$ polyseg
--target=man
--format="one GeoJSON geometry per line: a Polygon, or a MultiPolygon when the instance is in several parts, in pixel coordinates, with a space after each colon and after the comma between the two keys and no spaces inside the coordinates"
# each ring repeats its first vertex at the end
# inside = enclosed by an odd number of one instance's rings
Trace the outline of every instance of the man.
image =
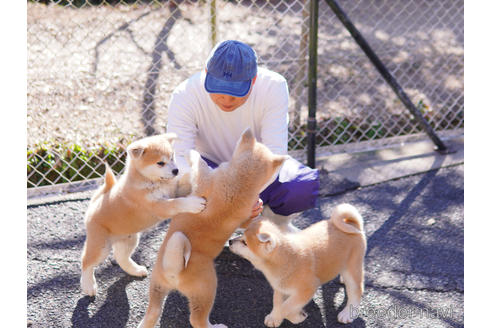
{"type": "MultiPolygon", "coordinates": [[[[185,155],[190,149],[196,149],[212,168],[223,162],[229,161],[241,134],[246,128],[250,127],[258,141],[262,142],[274,153],[283,155],[287,154],[288,135],[288,86],[284,77],[267,69],[257,67],[257,57],[255,51],[243,42],[228,40],[217,45],[212,51],[207,61],[205,70],[195,74],[180,84],[174,91],[169,104],[167,132],[174,132],[179,136],[175,144],[175,153],[178,166],[186,166],[185,155]]],[[[263,211],[263,202],[265,206],[263,214],[284,229],[291,231],[296,229],[291,223],[290,215],[314,207],[318,195],[319,185],[318,171],[308,168],[290,157],[284,164],[277,179],[260,194],[260,199],[253,208],[251,217],[255,217],[263,211]]]]}

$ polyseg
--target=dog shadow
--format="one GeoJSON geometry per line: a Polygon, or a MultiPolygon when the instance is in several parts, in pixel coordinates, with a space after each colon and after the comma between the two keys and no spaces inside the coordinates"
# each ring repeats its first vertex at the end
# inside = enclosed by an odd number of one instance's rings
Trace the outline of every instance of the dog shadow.
{"type": "Polygon", "coordinates": [[[146,278],[144,278],[125,275],[109,287],[107,291],[107,295],[103,304],[98,309],[94,315],[90,316],[89,311],[91,304],[96,302],[96,297],[90,296],[85,296],[79,299],[73,312],[71,320],[73,328],[106,327],[109,321],[112,327],[126,327],[130,314],[130,307],[128,298],[126,292],[126,286],[134,281],[140,281],[146,278]]]}
{"type": "MultiPolygon", "coordinates": [[[[317,304],[313,302],[309,303],[315,307],[316,314],[320,316],[320,320],[324,323],[324,327],[350,327],[359,328],[366,327],[366,323],[363,318],[359,317],[355,319],[352,323],[348,324],[342,324],[337,321],[337,317],[340,311],[342,311],[345,306],[347,301],[346,292],[344,285],[340,283],[338,278],[323,285],[321,289],[321,300],[323,305],[322,308],[317,304]],[[336,295],[340,292],[341,288],[343,291],[343,295],[344,299],[343,303],[336,307],[335,304],[336,295]]],[[[318,323],[321,321],[317,321],[318,323]]]]}
{"type": "Polygon", "coordinates": [[[169,294],[165,300],[165,302],[160,320],[160,325],[158,326],[162,328],[175,327],[192,328],[189,322],[189,314],[190,314],[186,297],[175,291],[174,291],[169,294]]]}

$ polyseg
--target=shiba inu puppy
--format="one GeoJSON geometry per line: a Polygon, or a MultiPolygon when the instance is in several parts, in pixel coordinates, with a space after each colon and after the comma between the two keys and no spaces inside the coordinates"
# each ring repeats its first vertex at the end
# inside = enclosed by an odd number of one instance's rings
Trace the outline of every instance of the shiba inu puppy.
{"type": "Polygon", "coordinates": [[[267,220],[258,217],[248,226],[243,235],[229,241],[231,251],[247,259],[259,270],[263,273],[273,289],[273,309],[265,318],[264,324],[269,327],[279,327],[285,318],[295,324],[305,321],[307,315],[302,309],[312,298],[317,288],[321,285],[333,279],[340,274],[346,289],[348,299],[345,307],[338,315],[338,321],[342,323],[352,322],[355,318],[350,316],[358,308],[364,288],[364,275],[363,262],[366,246],[362,217],[354,207],[348,204],[341,204],[336,207],[329,220],[320,221],[297,233],[284,233],[274,224],[267,220]]]}
{"type": "Polygon", "coordinates": [[[162,300],[172,290],[177,290],[189,299],[190,323],[195,328],[227,327],[222,324],[212,325],[209,321],[209,315],[215,299],[217,283],[214,261],[235,229],[249,219],[253,205],[257,202],[260,192],[275,180],[280,168],[287,156],[274,155],[266,146],[256,141],[251,131],[247,129],[242,135],[236,146],[231,161],[222,164],[214,170],[210,169],[198,153],[191,151],[189,158],[193,179],[197,181],[195,194],[207,199],[207,206],[203,212],[196,214],[184,213],[172,218],[166,237],[160,249],[153,269],[149,293],[149,304],[144,318],[139,327],[154,327],[162,311],[162,300]]]}
{"type": "Polygon", "coordinates": [[[154,225],[160,221],[184,212],[197,213],[203,210],[205,206],[205,199],[191,195],[181,198],[192,189],[188,174],[180,182],[177,177],[179,172],[173,161],[173,150],[172,143],[176,137],[175,133],[144,138],[136,141],[129,145],[127,149],[127,157],[125,171],[117,182],[108,164],[106,165],[105,182],[92,197],[85,218],[87,235],[82,254],[81,265],[81,288],[84,293],[94,297],[97,291],[97,285],[94,275],[94,268],[107,257],[112,246],[115,259],[123,270],[134,276],[146,276],[148,272],[144,266],[137,265],[130,257],[139,242],[139,232],[154,225]]]}

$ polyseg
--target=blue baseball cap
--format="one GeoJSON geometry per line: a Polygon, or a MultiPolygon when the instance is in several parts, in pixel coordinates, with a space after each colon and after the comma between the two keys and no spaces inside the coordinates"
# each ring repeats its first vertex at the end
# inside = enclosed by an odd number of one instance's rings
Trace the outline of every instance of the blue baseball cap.
{"type": "Polygon", "coordinates": [[[251,88],[252,80],[257,74],[257,57],[255,51],[249,46],[241,42],[233,40],[227,40],[215,46],[210,55],[206,63],[207,72],[205,80],[205,88],[207,92],[212,93],[225,94],[237,97],[243,97],[247,95],[251,88]]]}

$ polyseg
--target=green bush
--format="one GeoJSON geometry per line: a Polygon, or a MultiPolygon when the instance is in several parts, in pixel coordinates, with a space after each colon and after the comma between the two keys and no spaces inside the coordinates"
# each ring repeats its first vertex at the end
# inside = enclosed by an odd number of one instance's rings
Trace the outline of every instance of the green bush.
{"type": "Polygon", "coordinates": [[[29,2],[34,2],[47,4],[51,3],[56,4],[62,6],[71,6],[79,8],[87,5],[91,5],[95,6],[100,5],[109,5],[114,6],[121,3],[122,4],[146,3],[154,3],[152,2],[160,3],[164,3],[170,0],[29,0],[29,2]]]}
{"type": "Polygon", "coordinates": [[[78,145],[73,144],[71,145],[60,145],[53,147],[43,145],[39,145],[32,149],[27,150],[27,188],[70,182],[85,180],[104,176],[105,168],[104,162],[107,162],[112,168],[113,172],[118,173],[124,169],[124,164],[126,157],[125,147],[121,145],[117,146],[101,146],[95,149],[85,149],[78,145]]]}

